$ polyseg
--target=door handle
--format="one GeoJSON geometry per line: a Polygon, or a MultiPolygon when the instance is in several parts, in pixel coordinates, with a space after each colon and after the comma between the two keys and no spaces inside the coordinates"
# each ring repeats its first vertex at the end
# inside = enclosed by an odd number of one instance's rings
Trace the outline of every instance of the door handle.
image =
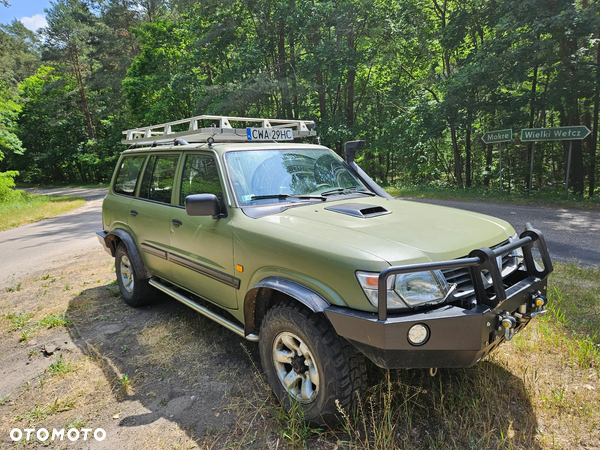
{"type": "Polygon", "coordinates": [[[138,212],[135,210],[130,210],[130,215],[134,217],[138,215],[138,212]]]}
{"type": "Polygon", "coordinates": [[[177,226],[182,226],[183,224],[181,220],[176,219],[172,219],[172,223],[177,226]]]}

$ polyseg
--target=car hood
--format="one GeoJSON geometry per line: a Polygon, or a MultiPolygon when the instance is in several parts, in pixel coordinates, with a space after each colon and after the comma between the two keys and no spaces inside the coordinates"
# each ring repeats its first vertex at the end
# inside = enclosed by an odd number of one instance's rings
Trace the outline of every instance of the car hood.
{"type": "Polygon", "coordinates": [[[306,244],[310,246],[310,236],[318,237],[320,241],[325,237],[330,245],[341,247],[350,247],[376,256],[393,265],[416,262],[435,261],[454,259],[468,255],[473,249],[492,246],[507,240],[514,232],[512,226],[505,221],[488,216],[463,210],[397,199],[389,199],[378,197],[365,197],[323,202],[291,207],[281,212],[257,219],[288,228],[296,233],[300,232],[306,236],[306,244]],[[364,217],[358,217],[342,212],[332,210],[329,208],[357,210],[362,204],[369,211],[384,208],[387,212],[382,214],[364,217]]]}

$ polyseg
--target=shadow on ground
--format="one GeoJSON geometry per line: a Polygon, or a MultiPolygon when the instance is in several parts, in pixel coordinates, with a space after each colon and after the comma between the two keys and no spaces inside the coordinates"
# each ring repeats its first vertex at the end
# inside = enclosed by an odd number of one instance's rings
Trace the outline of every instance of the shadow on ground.
{"type": "MultiPolygon", "coordinates": [[[[128,428],[142,427],[164,420],[173,422],[202,448],[208,442],[219,442],[216,448],[286,448],[290,441],[280,434],[289,425],[275,419],[277,408],[269,400],[269,393],[257,380],[255,365],[259,365],[257,347],[175,301],[163,298],[152,306],[134,309],[124,305],[115,286],[102,286],[83,291],[71,301],[68,311],[72,339],[84,352],[96,360],[113,389],[110,395],[129,405],[118,417],[118,426],[128,428]],[[255,416],[261,419],[248,421],[247,407],[261,409],[255,416]],[[254,402],[246,400],[258,397],[263,401],[254,402]]],[[[334,430],[307,431],[300,441],[308,448],[374,448],[377,433],[387,433],[391,448],[538,448],[535,437],[537,420],[522,380],[512,374],[500,362],[492,361],[464,370],[440,370],[436,377],[430,377],[427,370],[395,371],[388,372],[372,369],[370,377],[375,386],[369,390],[361,411],[334,430]],[[387,432],[384,423],[391,424],[387,432]]]]}

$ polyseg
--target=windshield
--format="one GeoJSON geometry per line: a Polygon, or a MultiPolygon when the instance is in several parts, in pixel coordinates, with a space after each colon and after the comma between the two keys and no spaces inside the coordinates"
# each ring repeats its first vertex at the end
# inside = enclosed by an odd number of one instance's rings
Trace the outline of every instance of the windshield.
{"type": "Polygon", "coordinates": [[[234,151],[224,154],[235,194],[241,206],[256,205],[284,201],[298,201],[315,198],[321,198],[321,194],[339,193],[366,190],[365,186],[351,173],[336,154],[327,149],[290,149],[286,150],[266,150],[234,151]]]}

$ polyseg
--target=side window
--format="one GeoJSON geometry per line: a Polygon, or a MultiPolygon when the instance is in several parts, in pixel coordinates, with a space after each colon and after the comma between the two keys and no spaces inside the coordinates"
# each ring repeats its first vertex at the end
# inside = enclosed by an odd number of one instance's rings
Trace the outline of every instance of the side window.
{"type": "Polygon", "coordinates": [[[222,205],[222,189],[216,164],[213,156],[209,155],[187,155],[185,163],[182,181],[182,188],[180,198],[180,206],[185,206],[185,199],[187,195],[207,193],[216,195],[222,205]]]}
{"type": "Polygon", "coordinates": [[[112,192],[130,196],[134,195],[137,182],[140,171],[146,156],[126,156],[121,162],[112,192]]]}
{"type": "Polygon", "coordinates": [[[161,155],[155,155],[150,157],[142,181],[139,197],[164,203],[170,203],[173,189],[173,183],[179,156],[161,155]]]}

